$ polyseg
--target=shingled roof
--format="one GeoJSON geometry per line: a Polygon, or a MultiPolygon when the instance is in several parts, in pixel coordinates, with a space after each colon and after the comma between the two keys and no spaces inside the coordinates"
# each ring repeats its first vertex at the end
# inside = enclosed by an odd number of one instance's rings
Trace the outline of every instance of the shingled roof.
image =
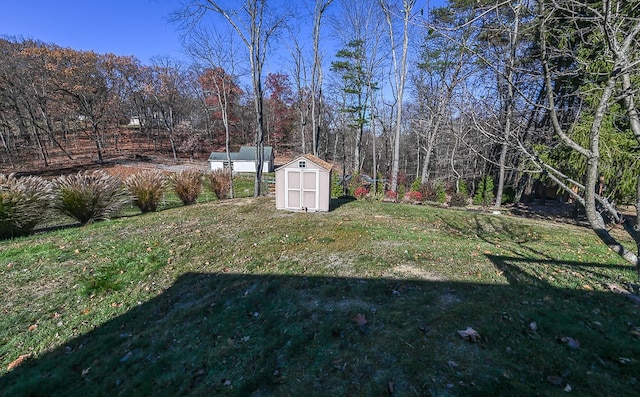
{"type": "Polygon", "coordinates": [[[334,166],[333,164],[325,161],[314,155],[310,154],[304,154],[302,155],[297,157],[293,160],[280,167],[281,168],[293,163],[301,158],[304,158],[314,163],[324,169],[328,171],[332,170],[334,166]]]}
{"type": "MultiPolygon", "coordinates": [[[[255,161],[256,150],[256,146],[242,146],[238,152],[230,152],[231,161],[255,161]]],[[[212,152],[208,160],[211,161],[226,161],[227,157],[226,152],[212,152]]],[[[273,151],[272,146],[263,146],[263,157],[266,161],[271,158],[273,151]]]]}

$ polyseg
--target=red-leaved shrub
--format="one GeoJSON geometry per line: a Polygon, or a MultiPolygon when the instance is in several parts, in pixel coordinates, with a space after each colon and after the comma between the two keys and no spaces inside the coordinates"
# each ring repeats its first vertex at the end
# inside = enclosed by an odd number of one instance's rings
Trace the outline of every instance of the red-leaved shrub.
{"type": "Polygon", "coordinates": [[[397,198],[397,192],[391,190],[387,190],[385,193],[385,199],[388,200],[395,201],[397,198]]]}
{"type": "Polygon", "coordinates": [[[357,188],[356,188],[354,192],[354,196],[358,199],[362,199],[367,196],[369,192],[365,187],[361,186],[357,188]]]}
{"type": "Polygon", "coordinates": [[[423,200],[423,196],[421,192],[419,191],[410,191],[405,194],[405,199],[406,199],[410,201],[418,202],[423,200]]]}

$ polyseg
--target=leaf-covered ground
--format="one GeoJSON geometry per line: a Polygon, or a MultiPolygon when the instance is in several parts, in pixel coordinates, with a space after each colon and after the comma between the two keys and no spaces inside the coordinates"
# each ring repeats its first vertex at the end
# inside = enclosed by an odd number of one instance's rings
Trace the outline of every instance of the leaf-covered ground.
{"type": "Polygon", "coordinates": [[[349,395],[437,396],[462,395],[635,395],[640,375],[640,327],[637,304],[623,294],[612,292],[612,286],[633,291],[636,273],[600,244],[590,231],[581,228],[464,211],[388,203],[338,202],[330,213],[296,213],[276,211],[273,199],[239,199],[195,205],[47,233],[0,243],[0,395],[225,395],[250,396],[349,395]]]}

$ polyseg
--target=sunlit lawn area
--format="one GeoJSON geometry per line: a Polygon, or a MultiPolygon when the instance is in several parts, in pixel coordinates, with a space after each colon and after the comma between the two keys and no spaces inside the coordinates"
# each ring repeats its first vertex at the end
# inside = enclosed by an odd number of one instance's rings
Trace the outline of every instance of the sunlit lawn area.
{"type": "MultiPolygon", "coordinates": [[[[160,212],[140,215],[132,211],[128,216],[83,227],[68,227],[20,239],[0,241],[0,395],[235,395],[239,396],[300,395],[424,396],[429,395],[636,395],[640,370],[640,324],[635,301],[610,291],[611,284],[631,290],[637,273],[604,247],[589,230],[566,225],[423,206],[358,201],[340,202],[330,213],[297,213],[276,211],[273,198],[241,198],[218,201],[205,200],[193,206],[168,205],[160,212]]],[[[252,180],[245,189],[252,194],[252,180]]]]}

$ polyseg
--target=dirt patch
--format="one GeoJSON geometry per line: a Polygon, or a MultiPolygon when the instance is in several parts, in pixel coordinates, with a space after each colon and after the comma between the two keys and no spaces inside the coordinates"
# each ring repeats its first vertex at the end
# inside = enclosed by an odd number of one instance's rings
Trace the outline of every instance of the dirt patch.
{"type": "Polygon", "coordinates": [[[328,274],[335,277],[349,277],[353,275],[354,271],[353,260],[350,258],[345,258],[344,255],[330,254],[325,257],[325,264],[323,267],[328,274]]]}
{"type": "Polygon", "coordinates": [[[395,279],[413,279],[424,280],[439,281],[444,280],[439,275],[429,272],[417,266],[410,264],[400,264],[386,271],[383,275],[385,277],[395,279]]]}
{"type": "Polygon", "coordinates": [[[14,172],[18,177],[32,175],[48,178],[77,173],[82,171],[103,170],[111,174],[125,177],[145,169],[154,169],[163,172],[172,173],[187,169],[196,169],[206,173],[209,170],[207,160],[172,160],[174,159],[158,156],[145,156],[133,155],[131,156],[124,156],[111,159],[100,164],[94,161],[81,161],[83,160],[70,161],[59,164],[53,164],[48,167],[15,170],[11,169],[4,169],[0,171],[4,173],[10,173],[14,172]]]}

